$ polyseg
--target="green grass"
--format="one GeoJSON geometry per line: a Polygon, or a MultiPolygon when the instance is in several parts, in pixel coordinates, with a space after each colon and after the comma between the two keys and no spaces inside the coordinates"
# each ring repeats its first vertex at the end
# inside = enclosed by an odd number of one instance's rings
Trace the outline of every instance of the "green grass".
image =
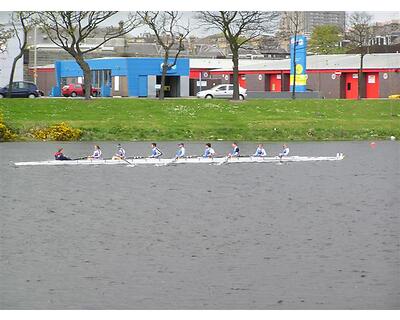
{"type": "Polygon", "coordinates": [[[220,100],[174,99],[162,101],[149,99],[96,99],[89,101],[78,99],[1,99],[0,110],[4,115],[6,123],[23,137],[32,127],[47,126],[64,121],[75,127],[85,130],[82,140],[229,140],[247,140],[251,141],[262,140],[270,141],[285,140],[353,140],[386,139],[392,135],[400,137],[400,100],[365,100],[359,101],[343,100],[250,100],[239,102],[220,100]]]}

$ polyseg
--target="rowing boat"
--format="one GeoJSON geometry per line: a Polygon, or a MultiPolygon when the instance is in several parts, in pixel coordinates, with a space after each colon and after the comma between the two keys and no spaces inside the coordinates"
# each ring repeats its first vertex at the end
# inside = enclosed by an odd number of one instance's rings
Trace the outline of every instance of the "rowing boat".
{"type": "Polygon", "coordinates": [[[227,157],[204,158],[202,157],[188,157],[176,159],[137,158],[125,160],[97,160],[93,159],[77,160],[67,160],[65,161],[55,160],[24,162],[19,162],[13,163],[17,166],[58,166],[81,165],[125,165],[129,166],[144,165],[155,165],[184,164],[227,164],[250,163],[275,163],[298,162],[336,161],[345,159],[343,153],[339,153],[335,156],[328,157],[326,156],[315,157],[305,156],[289,156],[280,158],[278,157],[258,157],[248,156],[227,158],[227,157]]]}

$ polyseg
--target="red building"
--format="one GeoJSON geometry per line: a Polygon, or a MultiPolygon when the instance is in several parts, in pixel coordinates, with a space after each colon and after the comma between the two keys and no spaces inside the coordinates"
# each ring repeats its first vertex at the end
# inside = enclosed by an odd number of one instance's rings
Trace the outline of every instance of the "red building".
{"type": "MultiPolygon", "coordinates": [[[[358,75],[360,63],[360,56],[356,54],[343,54],[341,55],[316,55],[307,57],[307,93],[310,97],[356,99],[358,95],[358,75]]],[[[248,97],[284,98],[289,96],[289,83],[290,59],[285,60],[243,61],[239,66],[239,84],[248,90],[248,97]]],[[[387,98],[390,94],[400,94],[400,53],[388,53],[386,54],[369,54],[364,57],[363,80],[361,96],[365,98],[387,98]]],[[[197,78],[197,70],[207,74],[208,78],[220,83],[227,83],[232,82],[232,64],[219,68],[207,68],[199,63],[195,64],[191,60],[191,79],[197,78]],[[192,68],[192,64],[197,67],[192,68]]]]}

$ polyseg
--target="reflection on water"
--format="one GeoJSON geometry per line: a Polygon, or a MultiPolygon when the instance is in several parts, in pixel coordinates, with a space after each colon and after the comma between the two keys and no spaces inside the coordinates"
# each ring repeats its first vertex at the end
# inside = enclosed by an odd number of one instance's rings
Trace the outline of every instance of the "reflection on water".
{"type": "MultiPolygon", "coordinates": [[[[290,143],[291,155],[335,156],[338,151],[347,155],[344,161],[319,163],[259,164],[208,166],[127,167],[123,166],[71,167],[13,167],[9,161],[29,161],[50,159],[59,143],[0,143],[1,274],[0,309],[50,308],[157,309],[195,308],[200,309],[276,309],[399,308],[400,295],[399,252],[399,142],[378,142],[373,149],[368,142],[330,142],[326,143],[290,143]]],[[[91,154],[91,143],[64,143],[65,152],[74,157],[91,154]]],[[[145,155],[150,153],[149,143],[124,143],[128,155],[145,155]]],[[[166,156],[174,156],[176,142],[158,143],[166,156]]],[[[187,143],[188,154],[201,154],[204,147],[202,143],[187,143]]],[[[111,156],[116,150],[116,143],[101,143],[104,155],[111,156]]],[[[231,145],[225,141],[213,144],[217,152],[228,153],[231,145]]],[[[242,155],[255,152],[256,144],[241,143],[242,155]]],[[[267,153],[275,154],[280,151],[281,144],[266,144],[267,153]]]]}

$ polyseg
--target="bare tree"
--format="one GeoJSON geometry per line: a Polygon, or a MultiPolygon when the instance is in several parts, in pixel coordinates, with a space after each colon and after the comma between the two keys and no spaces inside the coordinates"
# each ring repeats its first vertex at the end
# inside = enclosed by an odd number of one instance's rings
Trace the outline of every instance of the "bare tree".
{"type": "Polygon", "coordinates": [[[205,26],[209,29],[217,29],[221,31],[229,45],[232,54],[233,70],[233,99],[238,101],[241,97],[239,94],[239,49],[241,48],[247,43],[271,31],[274,21],[278,14],[274,12],[246,11],[220,11],[216,12],[204,11],[199,13],[198,18],[204,26],[205,26]]]}
{"type": "Polygon", "coordinates": [[[22,57],[28,45],[27,40],[29,31],[30,31],[34,24],[33,19],[34,12],[28,12],[20,11],[18,12],[13,12],[11,16],[12,35],[17,38],[19,51],[16,57],[14,57],[9,78],[9,82],[8,86],[7,97],[10,98],[12,93],[12,83],[13,83],[16,66],[18,62],[22,57]]]}
{"type": "Polygon", "coordinates": [[[143,12],[138,12],[139,17],[141,18],[144,24],[148,26],[155,36],[158,44],[162,47],[163,53],[163,58],[161,82],[161,86],[159,94],[159,99],[164,99],[165,91],[165,83],[167,72],[176,65],[179,54],[184,50],[184,42],[190,32],[189,25],[185,26],[181,25],[180,21],[183,15],[176,11],[157,12],[151,11],[145,11],[143,12]],[[176,50],[172,62],[169,62],[172,50],[176,50]]]}
{"type": "Polygon", "coordinates": [[[120,21],[117,27],[104,27],[104,33],[101,40],[96,44],[90,47],[84,46],[86,40],[92,37],[100,27],[104,26],[110,19],[118,13],[117,11],[47,11],[47,12],[37,12],[38,23],[41,28],[48,36],[53,43],[67,52],[72,56],[83,71],[84,79],[85,98],[90,100],[92,81],[90,66],[85,60],[85,55],[98,49],[111,40],[123,36],[139,26],[139,23],[135,16],[131,15],[126,21],[120,21]]]}
{"type": "Polygon", "coordinates": [[[7,49],[7,44],[8,40],[12,37],[12,31],[11,29],[7,29],[4,25],[0,24],[0,53],[2,53],[6,51],[7,49]]]}
{"type": "Polygon", "coordinates": [[[294,41],[293,46],[293,55],[292,60],[293,66],[293,77],[292,90],[291,95],[292,99],[296,98],[296,52],[298,40],[297,39],[298,35],[304,31],[303,14],[303,13],[298,11],[286,12],[284,14],[285,31],[280,34],[289,41],[292,36],[294,41]]]}
{"type": "Polygon", "coordinates": [[[362,98],[364,94],[364,82],[363,71],[364,57],[369,51],[370,41],[372,36],[371,27],[371,23],[372,17],[368,14],[364,12],[355,12],[349,16],[349,23],[348,21],[349,29],[347,35],[348,40],[350,40],[350,47],[359,49],[360,53],[360,67],[358,71],[358,99],[362,98]]]}

